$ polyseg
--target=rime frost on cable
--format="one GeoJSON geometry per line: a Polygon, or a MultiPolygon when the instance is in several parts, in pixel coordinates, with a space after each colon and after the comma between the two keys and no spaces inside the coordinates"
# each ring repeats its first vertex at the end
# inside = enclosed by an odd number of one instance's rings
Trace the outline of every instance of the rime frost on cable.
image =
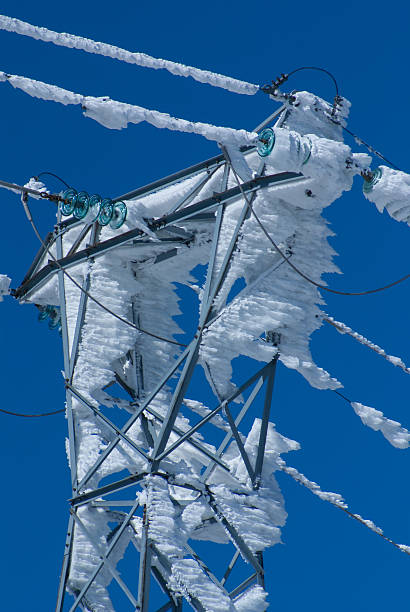
{"type": "Polygon", "coordinates": [[[410,224],[410,175],[400,171],[384,166],[380,166],[375,172],[368,188],[363,190],[365,197],[376,205],[377,209],[382,213],[385,208],[389,215],[396,220],[410,224]]]}
{"type": "Polygon", "coordinates": [[[7,275],[1,274],[0,275],[0,302],[3,301],[4,296],[9,294],[9,288],[11,281],[11,280],[7,275]]]}
{"type": "Polygon", "coordinates": [[[323,318],[332,325],[342,334],[347,334],[352,337],[360,343],[369,348],[381,356],[394,365],[400,368],[407,373],[410,373],[410,369],[406,365],[401,358],[387,354],[386,351],[366,338],[360,334],[354,331],[344,323],[337,321],[331,317],[327,316],[328,317],[323,318]]]}
{"type": "MultiPolygon", "coordinates": [[[[308,489],[322,500],[330,503],[334,506],[348,513],[351,517],[355,519],[375,533],[379,535],[383,535],[383,530],[375,524],[372,520],[363,518],[360,514],[353,513],[349,510],[348,506],[341,495],[337,493],[322,491],[318,484],[310,480],[303,474],[293,467],[287,466],[283,460],[281,462],[281,469],[290,476],[297,482],[308,489]]],[[[398,546],[403,550],[406,548],[403,544],[398,546]]]]}
{"type": "Polygon", "coordinates": [[[100,97],[84,96],[56,86],[32,79],[15,75],[9,75],[0,71],[0,81],[9,83],[14,87],[22,90],[31,96],[45,100],[57,102],[64,105],[81,105],[84,115],[95,120],[105,127],[112,129],[120,129],[128,127],[128,123],[137,124],[144,121],[158,128],[163,128],[175,131],[198,134],[210,140],[238,146],[253,144],[257,141],[257,134],[242,129],[238,130],[232,128],[215,126],[210,124],[185,120],[173,117],[166,113],[120,102],[113,100],[106,96],[100,97]]]}
{"type": "Polygon", "coordinates": [[[376,431],[380,431],[383,435],[391,444],[397,448],[404,449],[410,447],[410,432],[402,426],[399,422],[391,420],[385,417],[382,412],[375,409],[353,401],[351,404],[355,412],[360,418],[363,424],[364,424],[376,431]]]}
{"type": "Polygon", "coordinates": [[[318,484],[310,480],[295,468],[286,465],[284,461],[280,461],[281,469],[288,474],[295,480],[308,489],[319,498],[343,509],[347,509],[348,507],[343,498],[340,494],[326,491],[323,491],[318,484]]]}
{"type": "Polygon", "coordinates": [[[222,88],[240,94],[254,95],[259,89],[257,85],[209,71],[200,69],[171,61],[152,57],[144,53],[131,52],[109,44],[98,42],[82,37],[66,33],[58,33],[43,27],[34,26],[21,20],[0,15],[0,28],[9,32],[13,32],[57,45],[82,50],[86,52],[105,56],[132,64],[155,69],[164,69],[177,76],[190,77],[199,82],[222,88]]]}

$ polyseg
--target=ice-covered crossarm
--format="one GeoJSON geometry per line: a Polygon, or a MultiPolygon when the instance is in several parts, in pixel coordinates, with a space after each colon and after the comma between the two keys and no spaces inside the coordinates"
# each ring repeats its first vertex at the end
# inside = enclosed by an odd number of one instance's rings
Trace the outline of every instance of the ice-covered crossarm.
{"type": "Polygon", "coordinates": [[[13,32],[46,42],[51,42],[59,46],[77,49],[90,53],[105,56],[132,64],[155,69],[163,69],[177,76],[190,77],[199,82],[204,83],[240,94],[253,95],[258,92],[260,86],[210,71],[200,69],[171,61],[153,57],[143,53],[133,52],[108,44],[94,41],[90,39],[66,33],[56,32],[43,27],[35,26],[21,20],[0,14],[0,29],[13,32]]]}
{"type": "Polygon", "coordinates": [[[410,175],[406,173],[384,166],[380,166],[375,171],[370,174],[364,184],[363,189],[365,197],[376,205],[377,209],[382,213],[385,208],[389,215],[396,220],[410,224],[410,175]]]}
{"type": "Polygon", "coordinates": [[[290,171],[300,172],[314,179],[322,181],[325,185],[340,182],[340,177],[344,174],[352,176],[361,173],[364,167],[368,166],[370,159],[367,154],[353,154],[349,146],[337,140],[320,136],[314,133],[303,135],[290,129],[275,127],[269,143],[269,149],[264,152],[263,158],[267,167],[279,171],[290,171]]]}
{"type": "Polygon", "coordinates": [[[0,274],[0,303],[3,299],[3,295],[4,296],[9,294],[9,288],[11,280],[9,277],[3,274],[0,274]]]}
{"type": "Polygon", "coordinates": [[[119,129],[126,128],[129,123],[137,124],[144,121],[158,128],[163,128],[175,131],[198,134],[210,140],[237,146],[255,144],[257,137],[256,133],[226,127],[222,127],[200,122],[195,122],[173,117],[166,113],[113,100],[108,97],[98,97],[86,96],[66,90],[57,86],[21,76],[11,75],[0,71],[0,82],[8,82],[14,87],[23,91],[33,97],[66,105],[80,105],[85,116],[93,119],[109,129],[119,129]]]}
{"type": "Polygon", "coordinates": [[[405,449],[410,446],[410,432],[402,426],[399,422],[391,420],[385,417],[383,413],[371,407],[366,406],[356,402],[352,402],[351,404],[355,412],[360,418],[363,424],[364,424],[376,431],[380,431],[387,440],[396,448],[405,449]]]}

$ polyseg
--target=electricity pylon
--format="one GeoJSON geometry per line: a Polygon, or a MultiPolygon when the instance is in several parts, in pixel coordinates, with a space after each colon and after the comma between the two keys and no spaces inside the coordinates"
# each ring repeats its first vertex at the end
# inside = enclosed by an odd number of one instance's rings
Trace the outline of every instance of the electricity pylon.
{"type": "MultiPolygon", "coordinates": [[[[63,565],[55,610],[119,610],[109,586],[116,583],[128,603],[122,609],[149,611],[152,579],[158,583],[166,600],[156,611],[182,610],[184,599],[194,610],[265,610],[263,544],[251,540],[248,532],[242,530],[241,513],[254,523],[256,541],[264,503],[281,505],[280,491],[270,492],[272,464],[266,465],[267,452],[273,449],[270,440],[274,434],[269,419],[281,336],[268,328],[261,340],[271,347],[271,359],[229,391],[220,388],[200,350],[204,335],[227,304],[229,271],[254,201],[263,190],[302,185],[308,179],[297,171],[266,174],[263,156],[252,178],[243,179],[240,164],[224,146],[221,155],[119,197],[112,201],[136,201],[192,179],[192,185],[166,214],[138,222],[135,227],[112,237],[101,238],[102,226],[96,221],[62,218],[60,209],[55,230],[47,237],[15,296],[22,301],[33,301],[43,308],[53,291],[59,297],[52,302],[60,307],[65,379],[72,494],[63,565]],[[179,258],[192,268],[198,263],[195,253],[206,245],[208,259],[196,330],[185,346],[165,332],[171,316],[163,309],[164,326],[153,329],[140,319],[137,299],[124,289],[116,267],[104,269],[104,279],[97,265],[109,265],[118,258],[129,263],[132,279],[165,265],[178,266],[179,258]],[[196,550],[194,540],[208,540],[233,551],[224,571],[209,566],[196,550]],[[199,368],[204,374],[214,395],[214,406],[211,410],[187,397],[199,368]],[[147,381],[148,362],[157,348],[160,362],[164,345],[173,349],[154,381],[152,367],[147,381]],[[133,550],[138,552],[139,570],[123,578],[116,566],[125,555],[133,562],[133,550]],[[115,321],[123,354],[114,351],[110,359],[108,336],[114,333],[104,322],[115,321]],[[236,204],[236,214],[229,240],[221,232],[232,204],[236,204]],[[199,437],[210,424],[223,431],[222,440],[199,437]],[[111,372],[99,389],[92,376],[104,364],[111,372]],[[195,407],[201,418],[182,418],[185,408],[195,407]],[[114,383],[124,392],[121,398],[108,395],[114,383]],[[118,296],[110,285],[105,295],[101,285],[117,282],[118,296]],[[94,350],[89,379],[85,369],[91,354],[94,350]],[[146,249],[150,253],[145,257],[137,256],[146,249]],[[248,574],[238,568],[242,562],[248,574]],[[130,415],[124,424],[124,411],[130,415]],[[95,355],[101,346],[101,357],[95,355]]],[[[261,131],[281,112],[286,115],[282,108],[256,128],[261,131]]],[[[255,147],[244,147],[243,156],[255,155],[255,147]]],[[[292,235],[282,246],[291,255],[292,235]]],[[[274,252],[272,263],[281,264],[282,256],[274,252]]]]}

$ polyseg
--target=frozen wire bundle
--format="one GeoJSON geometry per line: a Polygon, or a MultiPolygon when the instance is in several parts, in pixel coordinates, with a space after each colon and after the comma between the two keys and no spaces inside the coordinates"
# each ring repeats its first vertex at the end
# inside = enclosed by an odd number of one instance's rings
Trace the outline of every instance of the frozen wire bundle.
{"type": "Polygon", "coordinates": [[[238,146],[255,144],[258,137],[256,133],[225,127],[215,126],[207,123],[195,122],[173,117],[166,113],[112,100],[108,97],[99,97],[85,96],[47,83],[24,77],[0,72],[0,82],[8,82],[14,87],[34,97],[67,105],[81,105],[84,115],[95,120],[104,126],[111,129],[121,129],[127,127],[128,123],[138,124],[145,121],[158,128],[164,128],[174,131],[198,134],[210,140],[238,146]]]}
{"type": "Polygon", "coordinates": [[[43,27],[35,26],[21,20],[2,15],[0,15],[0,28],[9,32],[13,32],[46,42],[51,42],[57,45],[82,50],[89,53],[101,55],[136,65],[156,69],[163,69],[177,76],[190,77],[199,82],[208,84],[212,86],[222,88],[238,94],[255,95],[259,90],[260,86],[220,74],[167,60],[153,57],[144,53],[133,52],[108,44],[66,33],[58,33],[43,27]]]}

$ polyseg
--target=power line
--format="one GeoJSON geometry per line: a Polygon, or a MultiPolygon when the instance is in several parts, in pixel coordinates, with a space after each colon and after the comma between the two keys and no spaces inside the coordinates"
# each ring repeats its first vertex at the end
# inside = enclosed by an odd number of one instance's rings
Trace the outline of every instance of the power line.
{"type": "Polygon", "coordinates": [[[275,249],[291,268],[300,276],[308,282],[318,288],[334,294],[348,296],[358,296],[371,294],[385,290],[394,286],[410,278],[410,274],[408,274],[403,277],[384,286],[373,289],[357,292],[351,292],[335,290],[315,281],[309,277],[293,264],[272,238],[255,212],[252,205],[243,189],[236,172],[232,164],[228,154],[226,151],[227,160],[231,167],[239,188],[246,202],[251,213],[254,217],[262,231],[275,249]]]}
{"type": "Polygon", "coordinates": [[[71,188],[66,181],[56,174],[52,172],[47,171],[43,171],[33,177],[37,180],[40,177],[44,175],[47,175],[52,176],[57,179],[68,188],[71,188]]]}
{"type": "MultiPolygon", "coordinates": [[[[326,499],[318,495],[320,499],[327,501],[335,507],[341,510],[353,519],[357,521],[369,529],[374,533],[406,554],[410,555],[410,551],[409,547],[399,544],[384,534],[380,528],[378,528],[373,524],[359,515],[350,511],[343,502],[333,500],[329,498],[326,499]]],[[[320,490],[313,489],[310,485],[314,484],[309,481],[305,476],[293,468],[289,467],[284,463],[280,467],[281,470],[289,475],[297,482],[312,492],[312,493],[317,495],[320,490]]]]}
{"type": "Polygon", "coordinates": [[[341,125],[342,129],[354,138],[358,144],[364,146],[372,153],[377,156],[398,171],[405,172],[399,168],[399,167],[389,160],[379,152],[373,147],[367,143],[361,138],[340,123],[335,121],[337,124],[341,125]]]}
{"type": "Polygon", "coordinates": [[[50,412],[35,414],[30,414],[18,413],[10,411],[0,408],[0,412],[9,415],[20,417],[31,418],[44,417],[54,415],[60,413],[65,412],[65,408],[50,412]]]}
{"type": "Polygon", "coordinates": [[[361,344],[365,346],[384,358],[390,363],[401,368],[405,373],[410,374],[410,368],[407,367],[401,358],[389,356],[386,351],[366,338],[362,335],[354,331],[346,325],[328,316],[324,316],[323,320],[339,331],[339,333],[348,335],[361,344]]]}
{"type": "Polygon", "coordinates": [[[190,77],[199,82],[222,88],[238,94],[254,95],[260,90],[258,85],[210,71],[201,69],[164,59],[156,58],[140,52],[133,52],[105,43],[94,41],[90,39],[67,33],[60,33],[0,14],[0,29],[26,36],[46,42],[51,42],[56,45],[80,50],[90,53],[108,57],[128,63],[150,68],[166,70],[175,76],[190,77]]]}

